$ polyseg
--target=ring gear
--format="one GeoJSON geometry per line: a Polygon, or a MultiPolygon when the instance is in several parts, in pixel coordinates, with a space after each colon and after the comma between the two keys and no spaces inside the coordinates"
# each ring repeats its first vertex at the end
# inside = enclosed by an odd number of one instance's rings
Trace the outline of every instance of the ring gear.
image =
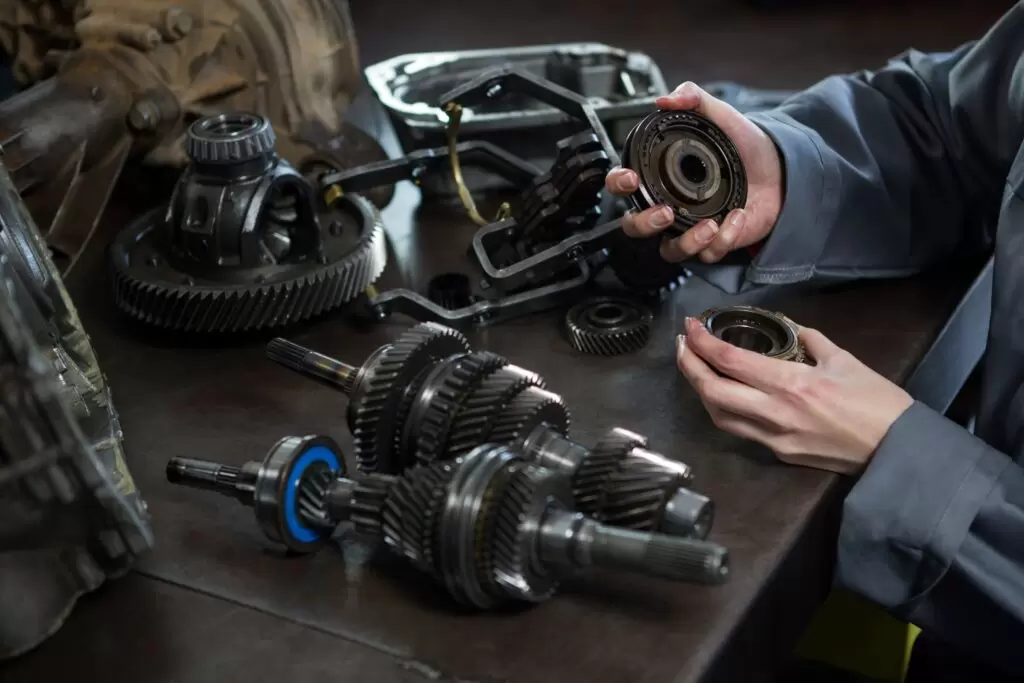
{"type": "Polygon", "coordinates": [[[406,332],[392,344],[384,348],[365,369],[349,404],[349,423],[354,439],[356,457],[361,471],[394,474],[401,472],[408,463],[399,462],[395,433],[402,433],[398,421],[398,411],[408,388],[420,374],[426,372],[438,361],[446,357],[468,353],[470,349],[468,341],[461,333],[439,324],[427,322],[418,324],[406,332]]]}
{"type": "Polygon", "coordinates": [[[650,339],[653,325],[653,314],[649,308],[638,302],[622,297],[605,296],[586,300],[575,305],[566,313],[565,328],[571,345],[579,352],[595,355],[611,356],[634,352],[644,347],[650,339]]]}

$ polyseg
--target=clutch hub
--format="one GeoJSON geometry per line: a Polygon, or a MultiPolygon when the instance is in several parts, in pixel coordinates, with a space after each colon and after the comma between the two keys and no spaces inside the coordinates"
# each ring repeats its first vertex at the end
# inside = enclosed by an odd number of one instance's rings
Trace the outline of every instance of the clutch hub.
{"type": "Polygon", "coordinates": [[[658,111],[647,116],[628,134],[622,156],[622,166],[636,171],[640,180],[639,189],[629,197],[634,209],[641,210],[665,204],[673,209],[676,221],[670,230],[679,233],[705,219],[713,219],[720,224],[730,211],[745,206],[747,196],[747,178],[738,150],[731,140],[720,128],[705,117],[690,111],[658,111]]]}

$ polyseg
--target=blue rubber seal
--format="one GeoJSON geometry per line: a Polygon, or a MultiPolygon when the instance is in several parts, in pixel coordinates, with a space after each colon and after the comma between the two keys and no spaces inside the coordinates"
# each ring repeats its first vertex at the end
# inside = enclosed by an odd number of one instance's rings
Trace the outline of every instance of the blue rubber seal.
{"type": "Polygon", "coordinates": [[[341,464],[337,455],[329,447],[318,445],[309,449],[300,455],[291,468],[289,479],[285,482],[284,495],[284,520],[286,529],[293,538],[302,543],[315,543],[323,537],[324,531],[306,526],[296,512],[296,500],[299,486],[303,475],[310,466],[317,463],[324,463],[333,471],[341,470],[341,464]]]}

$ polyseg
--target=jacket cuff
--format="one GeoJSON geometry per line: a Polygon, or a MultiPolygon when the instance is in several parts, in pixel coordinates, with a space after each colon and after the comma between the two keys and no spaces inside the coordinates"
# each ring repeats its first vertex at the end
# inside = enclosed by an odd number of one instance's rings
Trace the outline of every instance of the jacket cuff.
{"type": "Polygon", "coordinates": [[[819,134],[780,110],[747,114],[748,118],[765,131],[779,150],[784,172],[784,196],[781,212],[775,226],[747,270],[746,277],[753,284],[787,284],[809,280],[814,274],[816,265],[825,247],[836,215],[840,191],[840,175],[837,163],[819,134]]]}
{"type": "Polygon", "coordinates": [[[916,402],[897,419],[881,443],[867,469],[845,501],[838,548],[837,582],[909,621],[916,603],[932,589],[949,567],[979,511],[1012,460],[920,402],[916,402]]]}

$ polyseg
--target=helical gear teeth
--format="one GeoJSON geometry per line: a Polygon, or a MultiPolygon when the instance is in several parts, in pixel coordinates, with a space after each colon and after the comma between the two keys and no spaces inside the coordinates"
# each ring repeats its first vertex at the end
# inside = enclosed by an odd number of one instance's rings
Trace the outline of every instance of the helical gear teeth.
{"type": "Polygon", "coordinates": [[[609,478],[616,470],[623,459],[635,448],[645,448],[648,444],[648,440],[642,436],[621,428],[613,428],[606,433],[590,451],[589,455],[583,461],[572,480],[573,498],[578,510],[592,516],[597,513],[609,478]]]}
{"type": "Polygon", "coordinates": [[[356,478],[352,495],[351,512],[350,518],[355,527],[360,533],[376,537],[380,535],[383,525],[384,510],[389,493],[398,479],[393,476],[374,473],[356,478]]]}
{"type": "Polygon", "coordinates": [[[208,334],[232,334],[286,326],[321,315],[355,299],[381,276],[387,259],[384,229],[378,211],[362,198],[353,196],[352,201],[363,203],[375,219],[355,248],[335,262],[323,265],[291,280],[234,287],[197,287],[139,280],[126,271],[119,260],[114,263],[115,303],[123,312],[144,323],[168,330],[208,334]]]}
{"type": "Polygon", "coordinates": [[[565,328],[570,344],[579,352],[591,355],[614,356],[635,352],[645,347],[651,336],[653,328],[653,314],[650,309],[638,302],[620,297],[599,297],[574,305],[566,315],[565,328]],[[608,305],[613,305],[628,313],[630,317],[629,322],[601,327],[588,318],[596,311],[608,305]]]}
{"type": "Polygon", "coordinates": [[[560,434],[568,434],[571,417],[561,397],[548,391],[531,387],[526,389],[513,399],[495,420],[493,428],[487,441],[499,444],[512,444],[525,437],[539,425],[546,424],[560,434]]]}
{"type": "Polygon", "coordinates": [[[456,330],[431,322],[418,324],[407,331],[377,357],[372,370],[366,373],[365,387],[358,405],[354,406],[351,428],[354,439],[356,457],[361,470],[365,472],[381,471],[385,473],[397,473],[405,468],[395,461],[396,432],[400,432],[402,426],[396,422],[406,387],[427,368],[445,357],[467,353],[470,349],[468,340],[456,330]]]}
{"type": "Polygon", "coordinates": [[[303,521],[311,527],[322,528],[332,526],[326,503],[326,494],[329,486],[336,476],[336,472],[324,467],[318,469],[302,478],[297,489],[296,504],[297,512],[303,521]]]}
{"type": "Polygon", "coordinates": [[[507,365],[497,370],[484,380],[471,393],[456,416],[451,428],[447,443],[447,456],[452,457],[464,455],[478,446],[492,440],[489,439],[495,419],[516,396],[529,387],[535,387],[542,390],[546,388],[544,380],[537,374],[515,365],[507,365]]]}
{"type": "Polygon", "coordinates": [[[608,479],[605,486],[605,494],[594,517],[606,525],[642,531],[655,531],[659,526],[667,502],[683,483],[682,477],[644,459],[626,456],[621,462],[617,470],[608,479]]]}
{"type": "MultiPolygon", "coordinates": [[[[496,586],[510,586],[525,594],[533,592],[529,581],[530,565],[535,559],[523,555],[523,547],[520,541],[523,525],[529,523],[528,512],[537,495],[539,470],[525,463],[517,463],[510,468],[508,483],[502,492],[495,515],[489,546],[490,559],[492,564],[490,581],[496,586]]],[[[545,595],[534,595],[535,600],[547,597],[554,592],[553,589],[545,595]]]]}
{"type": "Polygon", "coordinates": [[[447,490],[456,470],[451,463],[444,462],[411,470],[397,480],[390,490],[383,508],[383,533],[387,543],[414,563],[419,569],[437,576],[436,562],[437,527],[440,517],[440,510],[447,496],[447,490]]]}
{"type": "Polygon", "coordinates": [[[473,389],[496,371],[509,364],[506,359],[496,354],[484,351],[469,354],[455,361],[443,377],[419,425],[419,433],[416,446],[416,459],[422,464],[428,464],[446,454],[446,446],[453,425],[463,405],[473,389]]]}

